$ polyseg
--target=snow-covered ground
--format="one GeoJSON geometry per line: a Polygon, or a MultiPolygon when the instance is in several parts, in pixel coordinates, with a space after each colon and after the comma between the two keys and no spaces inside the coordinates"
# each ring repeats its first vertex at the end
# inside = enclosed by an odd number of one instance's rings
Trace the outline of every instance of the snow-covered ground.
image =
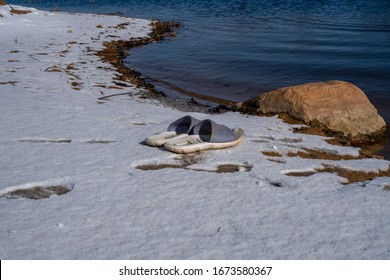
{"type": "Polygon", "coordinates": [[[377,177],[370,181],[350,183],[344,178],[323,169],[327,165],[334,169],[373,172],[389,170],[389,161],[373,159],[331,160],[327,159],[309,159],[290,155],[305,149],[313,149],[329,154],[359,156],[359,149],[329,145],[323,137],[292,133],[293,128],[276,117],[265,118],[230,112],[221,115],[191,114],[200,119],[210,118],[219,123],[244,129],[247,137],[240,145],[229,149],[204,152],[187,156],[176,155],[162,149],[148,147],[142,143],[145,137],[165,130],[170,122],[188,113],[165,107],[150,99],[138,98],[143,91],[132,86],[119,87],[115,84],[116,70],[95,55],[94,51],[102,49],[104,41],[148,36],[150,21],[109,16],[42,12],[33,9],[27,14],[11,14],[9,6],[0,7],[0,259],[390,259],[390,177],[377,177]],[[131,94],[112,97],[104,102],[97,98],[107,95],[127,92],[131,94]],[[30,193],[47,198],[35,199],[22,198],[30,193]]]}

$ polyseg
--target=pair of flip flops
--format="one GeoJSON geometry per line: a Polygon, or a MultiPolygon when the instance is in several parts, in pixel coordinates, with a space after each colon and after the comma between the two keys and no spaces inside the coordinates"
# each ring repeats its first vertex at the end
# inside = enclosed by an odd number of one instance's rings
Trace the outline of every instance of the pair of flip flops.
{"type": "Polygon", "coordinates": [[[243,130],[239,128],[231,129],[223,125],[215,123],[215,122],[209,119],[203,120],[199,120],[190,116],[184,116],[169,125],[166,132],[159,133],[151,136],[145,139],[145,143],[150,146],[156,147],[163,146],[168,150],[175,153],[190,153],[213,149],[221,149],[231,147],[240,143],[244,139],[245,135],[243,130]]]}

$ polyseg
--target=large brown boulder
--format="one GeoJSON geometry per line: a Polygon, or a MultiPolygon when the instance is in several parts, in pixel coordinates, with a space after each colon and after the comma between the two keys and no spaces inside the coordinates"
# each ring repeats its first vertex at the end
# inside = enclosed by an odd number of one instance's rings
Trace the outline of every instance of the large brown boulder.
{"type": "Polygon", "coordinates": [[[376,108],[370,102],[362,90],[350,83],[342,81],[329,81],[323,82],[311,83],[282,88],[269,92],[263,94],[255,98],[239,104],[240,111],[262,114],[266,114],[287,113],[290,117],[301,120],[306,124],[340,134],[350,139],[356,140],[377,137],[385,132],[386,125],[382,117],[378,115],[376,108]]]}

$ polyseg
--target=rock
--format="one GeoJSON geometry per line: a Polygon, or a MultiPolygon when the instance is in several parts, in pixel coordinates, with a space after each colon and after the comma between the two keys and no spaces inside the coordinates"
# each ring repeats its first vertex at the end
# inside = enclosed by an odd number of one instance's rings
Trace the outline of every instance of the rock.
{"type": "Polygon", "coordinates": [[[0,6],[3,5],[7,5],[7,3],[5,1],[1,0],[0,1],[0,6]]]}
{"type": "Polygon", "coordinates": [[[378,115],[376,108],[370,102],[362,90],[350,83],[342,81],[329,81],[323,82],[311,83],[282,88],[269,92],[263,94],[253,99],[238,104],[239,110],[249,113],[268,114],[286,113],[292,118],[301,120],[307,125],[340,135],[354,141],[359,142],[370,140],[384,134],[386,129],[386,125],[382,117],[378,115]]]}

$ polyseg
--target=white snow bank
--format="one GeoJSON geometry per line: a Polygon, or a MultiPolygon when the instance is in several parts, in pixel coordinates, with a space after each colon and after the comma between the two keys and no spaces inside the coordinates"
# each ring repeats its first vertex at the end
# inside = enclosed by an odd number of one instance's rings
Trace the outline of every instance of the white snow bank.
{"type": "Polygon", "coordinates": [[[387,170],[389,161],[368,159],[333,161],[288,157],[287,153],[305,149],[314,149],[340,155],[359,155],[358,148],[334,146],[327,143],[323,137],[292,133],[292,127],[275,117],[264,118],[229,112],[221,115],[192,114],[199,119],[210,118],[219,123],[244,129],[247,137],[239,146],[229,149],[204,152],[189,157],[173,154],[161,149],[148,147],[141,142],[145,137],[166,129],[170,122],[186,114],[137,96],[142,91],[134,86],[118,88],[113,81],[117,74],[111,65],[101,61],[93,52],[102,48],[103,41],[145,37],[150,30],[149,21],[110,16],[80,14],[52,13],[35,10],[25,15],[10,15],[8,6],[0,6],[0,132],[0,194],[4,195],[12,191],[56,184],[71,186],[69,193],[40,200],[0,198],[0,259],[378,259],[390,259],[390,203],[390,177],[377,178],[369,182],[346,184],[346,179],[332,173],[316,173],[309,176],[287,176],[292,172],[314,172],[325,165],[363,171],[387,170]],[[101,95],[130,92],[131,96],[120,95],[102,103],[96,101],[101,95]],[[263,151],[277,151],[281,156],[266,156],[263,151]],[[127,21],[124,29],[114,27],[127,21]]]}

